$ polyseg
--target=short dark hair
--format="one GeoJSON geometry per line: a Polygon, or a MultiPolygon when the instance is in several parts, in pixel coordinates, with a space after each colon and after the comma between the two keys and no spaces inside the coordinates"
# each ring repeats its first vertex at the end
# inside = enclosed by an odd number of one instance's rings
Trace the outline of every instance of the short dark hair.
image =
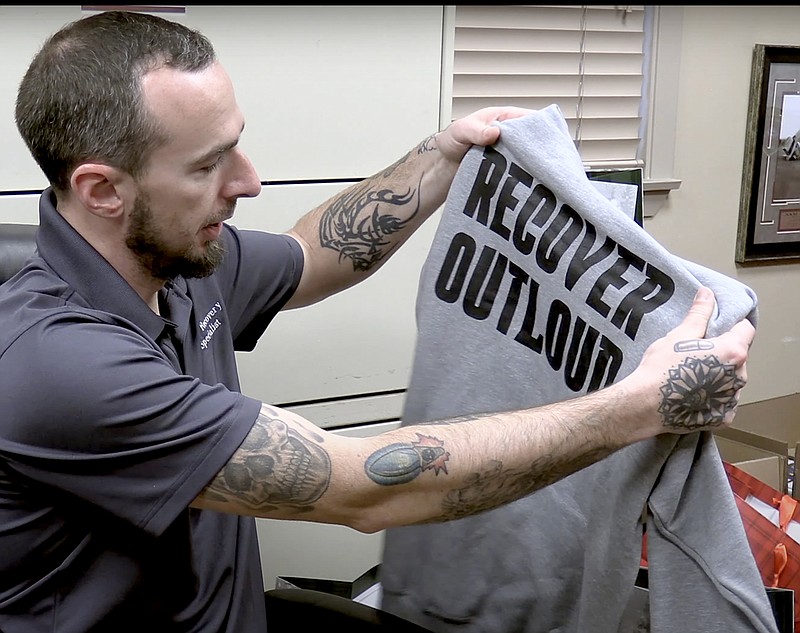
{"type": "Polygon", "coordinates": [[[148,14],[123,10],[103,12],[71,22],[50,37],[35,56],[21,82],[17,96],[15,114],[17,127],[32,155],[56,191],[67,192],[72,171],[83,161],[97,161],[122,169],[136,178],[142,174],[151,152],[166,140],[165,134],[144,108],[141,90],[141,77],[149,71],[163,67],[173,68],[190,72],[207,68],[217,60],[212,44],[200,33],[175,22],[148,14]]]}

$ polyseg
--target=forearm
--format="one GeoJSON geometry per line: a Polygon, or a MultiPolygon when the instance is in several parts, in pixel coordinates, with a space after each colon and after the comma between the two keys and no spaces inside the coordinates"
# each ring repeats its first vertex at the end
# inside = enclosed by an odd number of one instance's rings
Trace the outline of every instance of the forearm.
{"type": "Polygon", "coordinates": [[[289,307],[306,305],[361,281],[376,271],[442,204],[459,164],[443,157],[436,144],[437,135],[432,135],[388,168],[344,190],[301,218],[290,232],[303,246],[305,254],[305,268],[301,285],[289,307]]]}
{"type": "Polygon", "coordinates": [[[378,486],[364,485],[364,495],[359,499],[368,511],[356,513],[367,524],[354,526],[368,532],[398,525],[447,521],[489,510],[519,499],[602,459],[631,442],[635,421],[620,419],[620,412],[625,409],[625,388],[620,386],[583,398],[527,410],[463,417],[435,423],[409,426],[364,441],[369,447],[364,467],[364,477],[378,486]]]}
{"type": "Polygon", "coordinates": [[[264,405],[254,429],[239,451],[196,502],[200,507],[270,518],[298,519],[343,524],[368,533],[392,526],[449,520],[490,509],[535,491],[610,454],[637,436],[632,431],[640,422],[631,415],[629,420],[620,418],[620,411],[635,410],[625,404],[626,390],[620,385],[584,398],[524,411],[465,417],[435,423],[409,426],[368,438],[349,438],[325,432],[292,413],[264,405]]]}

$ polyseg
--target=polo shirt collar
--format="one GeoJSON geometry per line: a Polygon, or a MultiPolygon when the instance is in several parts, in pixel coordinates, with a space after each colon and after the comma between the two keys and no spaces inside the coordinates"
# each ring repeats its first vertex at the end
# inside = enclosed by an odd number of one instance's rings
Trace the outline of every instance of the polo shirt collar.
{"type": "Polygon", "coordinates": [[[118,315],[134,323],[155,340],[165,327],[165,320],[153,312],[122,276],[67,222],[55,208],[56,199],[53,190],[49,187],[41,194],[39,206],[40,221],[36,239],[39,256],[93,308],[118,315]]]}

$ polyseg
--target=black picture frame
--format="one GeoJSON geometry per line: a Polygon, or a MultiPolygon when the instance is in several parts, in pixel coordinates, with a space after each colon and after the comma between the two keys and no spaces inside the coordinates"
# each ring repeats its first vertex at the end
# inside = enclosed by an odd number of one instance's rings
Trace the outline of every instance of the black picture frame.
{"type": "Polygon", "coordinates": [[[786,264],[800,262],[800,46],[755,44],[753,52],[750,93],[747,121],[735,260],[740,265],[786,264]]]}

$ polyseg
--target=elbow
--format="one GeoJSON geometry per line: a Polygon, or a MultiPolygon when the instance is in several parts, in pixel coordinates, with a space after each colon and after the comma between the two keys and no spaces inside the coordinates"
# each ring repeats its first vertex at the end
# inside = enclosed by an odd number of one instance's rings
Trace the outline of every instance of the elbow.
{"type": "Polygon", "coordinates": [[[391,527],[395,527],[395,525],[387,520],[377,511],[373,509],[372,511],[366,510],[361,512],[356,516],[350,518],[346,525],[351,528],[359,532],[366,534],[374,534],[391,527]]]}
{"type": "Polygon", "coordinates": [[[402,516],[398,517],[391,504],[376,502],[378,503],[363,503],[356,506],[349,506],[347,510],[337,518],[339,523],[364,534],[374,534],[392,527],[398,527],[407,523],[402,516]]]}

